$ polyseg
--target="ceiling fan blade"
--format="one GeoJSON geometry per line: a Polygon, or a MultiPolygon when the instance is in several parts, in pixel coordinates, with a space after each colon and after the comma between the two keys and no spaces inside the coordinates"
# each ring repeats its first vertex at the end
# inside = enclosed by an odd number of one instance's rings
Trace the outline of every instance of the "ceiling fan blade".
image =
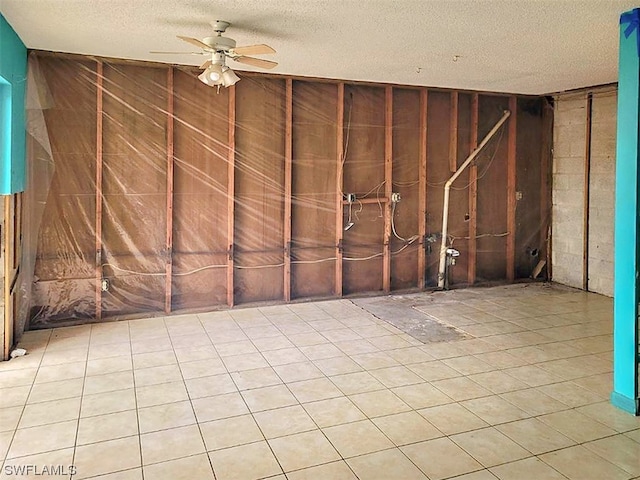
{"type": "Polygon", "coordinates": [[[271,69],[277,66],[279,64],[276,62],[250,57],[241,56],[234,59],[235,61],[246,64],[261,68],[267,69],[271,69]]]}
{"type": "Polygon", "coordinates": [[[208,60],[202,64],[199,68],[201,69],[205,69],[212,65],[212,61],[210,60],[208,60]]]}
{"type": "Polygon", "coordinates": [[[162,54],[183,55],[202,55],[205,53],[203,52],[179,52],[159,51],[151,51],[148,53],[155,54],[162,54]]]}
{"type": "Polygon", "coordinates": [[[191,44],[210,51],[211,47],[210,46],[206,44],[201,41],[194,38],[182,36],[178,36],[176,37],[180,39],[191,44]]]}
{"type": "Polygon", "coordinates": [[[271,47],[267,45],[263,44],[258,44],[256,45],[245,46],[237,47],[231,49],[232,53],[240,55],[250,55],[273,54],[277,52],[271,47]]]}

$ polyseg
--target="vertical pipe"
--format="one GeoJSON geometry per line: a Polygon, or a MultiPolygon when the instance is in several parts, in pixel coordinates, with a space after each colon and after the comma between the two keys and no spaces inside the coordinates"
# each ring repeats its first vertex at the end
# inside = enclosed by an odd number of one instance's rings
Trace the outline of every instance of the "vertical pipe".
{"type": "Polygon", "coordinates": [[[449,168],[452,173],[457,171],[458,138],[458,131],[459,99],[458,91],[452,91],[450,95],[451,99],[450,116],[450,132],[449,155],[449,168]]]}
{"type": "Polygon", "coordinates": [[[173,229],[173,225],[174,161],[174,76],[173,67],[169,67],[167,73],[167,136],[166,140],[167,146],[167,179],[166,218],[166,265],[165,288],[165,313],[171,312],[172,300],[172,279],[173,229]]]}
{"type": "Polygon", "coordinates": [[[234,232],[235,198],[235,124],[236,102],[236,87],[233,85],[228,88],[228,140],[227,177],[227,236],[228,250],[227,273],[227,303],[229,307],[233,307],[234,303],[234,232]]]}
{"type": "Polygon", "coordinates": [[[96,92],[97,107],[96,118],[96,198],[95,196],[96,208],[95,239],[96,265],[95,276],[96,282],[95,291],[96,311],[95,315],[97,320],[102,318],[102,279],[103,275],[102,268],[102,235],[103,195],[103,77],[103,62],[97,61],[96,82],[97,87],[96,92]]]}
{"type": "MultiPolygon", "coordinates": [[[[477,189],[478,173],[477,164],[473,163],[470,167],[469,186],[469,252],[467,281],[469,285],[473,285],[476,279],[477,257],[477,189]]],[[[470,151],[474,151],[477,147],[478,143],[478,113],[479,97],[477,93],[473,93],[471,101],[470,151]]]]}
{"type": "Polygon", "coordinates": [[[508,132],[507,178],[507,226],[506,261],[506,277],[508,282],[513,282],[515,274],[515,250],[516,228],[516,166],[517,124],[517,99],[514,95],[509,98],[509,109],[512,113],[509,119],[508,132]]]}
{"type": "Polygon", "coordinates": [[[384,170],[385,192],[386,201],[384,212],[384,238],[383,261],[383,289],[386,294],[391,291],[391,250],[390,246],[391,238],[391,198],[393,190],[392,176],[393,168],[393,89],[390,85],[385,88],[385,157],[384,170]]]}
{"type": "Polygon", "coordinates": [[[335,285],[335,295],[339,297],[343,296],[343,249],[342,251],[343,219],[344,210],[343,203],[343,174],[345,158],[344,133],[344,83],[340,82],[337,86],[337,118],[336,135],[337,139],[336,146],[336,228],[335,232],[336,252],[335,285]]]}
{"type": "Polygon", "coordinates": [[[426,247],[426,220],[427,198],[427,107],[428,93],[427,89],[420,89],[420,147],[419,170],[419,210],[418,227],[421,245],[418,251],[418,288],[423,289],[425,285],[426,255],[425,249],[426,247]]]}
{"type": "Polygon", "coordinates": [[[588,93],[586,101],[586,121],[585,150],[584,169],[583,222],[583,273],[582,286],[583,290],[588,291],[589,287],[589,235],[590,205],[590,186],[591,152],[592,125],[593,98],[592,93],[588,93]]]}
{"type": "Polygon", "coordinates": [[[286,114],[285,137],[285,153],[284,176],[284,192],[285,196],[284,203],[284,300],[288,303],[291,299],[291,254],[292,232],[292,155],[292,78],[286,79],[286,114]]]}

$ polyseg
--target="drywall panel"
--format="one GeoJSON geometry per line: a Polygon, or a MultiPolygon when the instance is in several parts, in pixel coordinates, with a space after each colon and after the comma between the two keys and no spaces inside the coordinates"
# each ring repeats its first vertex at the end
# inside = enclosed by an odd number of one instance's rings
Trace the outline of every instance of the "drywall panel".
{"type": "Polygon", "coordinates": [[[234,276],[234,294],[236,303],[264,300],[281,300],[283,296],[283,270],[284,250],[283,246],[284,202],[285,98],[285,81],[255,76],[246,77],[236,85],[235,221],[234,248],[235,269],[234,276]]]}
{"type": "MultiPolygon", "coordinates": [[[[555,102],[554,129],[552,232],[553,245],[552,250],[553,280],[566,285],[581,288],[583,284],[583,251],[584,231],[583,226],[584,204],[584,161],[586,150],[586,92],[584,93],[558,97],[555,102]]],[[[610,223],[613,227],[613,217],[610,223]]]]}
{"type": "Polygon", "coordinates": [[[613,274],[614,244],[613,231],[615,183],[617,98],[615,90],[611,91],[593,94],[589,198],[588,280],[588,290],[609,296],[613,296],[613,274]]]}
{"type": "Polygon", "coordinates": [[[338,90],[336,85],[297,81],[293,83],[292,128],[292,232],[291,249],[292,265],[291,269],[292,297],[328,296],[335,293],[335,236],[336,202],[337,108],[338,90]]]}
{"type": "Polygon", "coordinates": [[[225,303],[227,294],[226,269],[229,241],[226,235],[228,217],[227,198],[229,111],[229,96],[227,88],[218,92],[199,81],[195,70],[184,71],[174,70],[174,155],[172,308],[177,309],[206,307],[225,303]]]}
{"type": "Polygon", "coordinates": [[[103,293],[103,312],[105,316],[146,311],[163,311],[165,298],[166,230],[166,192],[167,158],[166,150],[167,102],[167,73],[165,69],[119,64],[104,64],[103,133],[103,274],[111,283],[109,291],[103,293]]]}
{"type": "MultiPolygon", "coordinates": [[[[506,123],[487,145],[476,160],[478,168],[477,199],[477,282],[502,280],[506,279],[506,238],[509,233],[514,233],[507,231],[507,159],[508,127],[506,123]]],[[[508,109],[509,104],[508,97],[503,97],[480,95],[479,100],[479,112],[478,139],[483,139],[508,109]]]]}
{"type": "Polygon", "coordinates": [[[419,203],[420,133],[420,90],[394,89],[393,96],[393,186],[392,190],[401,194],[401,201],[392,210],[391,263],[391,290],[414,288],[418,285],[418,249],[421,248],[418,225],[419,203]]]}
{"type": "Polygon", "coordinates": [[[46,58],[40,58],[39,63],[40,72],[48,84],[41,91],[44,118],[50,141],[54,172],[41,222],[38,240],[32,306],[32,326],[44,321],[61,319],[90,318],[95,314],[94,292],[95,288],[95,181],[96,113],[95,63],[46,58]]]}
{"type": "Polygon", "coordinates": [[[343,170],[343,193],[354,193],[357,199],[354,204],[345,208],[345,224],[354,223],[343,235],[344,256],[343,269],[343,290],[345,294],[363,292],[380,291],[383,287],[382,273],[383,269],[382,255],[384,239],[384,204],[385,112],[385,92],[383,88],[355,85],[345,85],[345,119],[344,136],[345,148],[343,170]]]}

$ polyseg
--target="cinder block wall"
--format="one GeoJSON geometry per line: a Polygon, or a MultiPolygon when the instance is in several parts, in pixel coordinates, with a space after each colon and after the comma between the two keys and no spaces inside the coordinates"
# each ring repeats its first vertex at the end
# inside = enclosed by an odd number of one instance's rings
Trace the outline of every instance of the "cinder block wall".
{"type": "Polygon", "coordinates": [[[611,87],[557,96],[555,100],[553,171],[553,234],[552,263],[553,281],[582,289],[585,272],[583,265],[584,254],[588,254],[588,290],[610,296],[613,294],[613,221],[615,174],[616,90],[611,87]],[[590,159],[588,228],[586,232],[584,227],[585,209],[585,160],[587,153],[587,95],[592,92],[590,159]],[[584,247],[584,235],[588,235],[587,252],[584,247]]]}

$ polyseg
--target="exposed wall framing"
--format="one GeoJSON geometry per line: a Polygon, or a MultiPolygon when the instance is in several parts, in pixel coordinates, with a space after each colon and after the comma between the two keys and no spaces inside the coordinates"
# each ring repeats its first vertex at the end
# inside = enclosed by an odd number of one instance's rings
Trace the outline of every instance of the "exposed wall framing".
{"type": "Polygon", "coordinates": [[[371,292],[389,292],[428,287],[437,284],[437,245],[442,216],[443,185],[508,107],[513,113],[511,122],[452,186],[448,242],[462,253],[449,275],[450,285],[463,285],[481,281],[507,281],[531,275],[529,258],[519,252],[525,244],[539,249],[542,199],[531,195],[537,206],[524,222],[514,193],[540,191],[544,180],[539,170],[542,139],[542,99],[407,87],[321,81],[248,74],[235,86],[218,92],[196,80],[197,70],[39,55],[54,104],[47,118],[56,163],[67,177],[56,174],[51,187],[49,218],[70,220],[55,227],[46,222],[41,232],[32,322],[43,323],[77,317],[97,318],[144,312],[171,312],[263,301],[280,301],[371,292]],[[80,220],[61,202],[74,192],[73,185],[84,185],[78,192],[80,220]],[[55,113],[91,111],[82,123],[57,121],[55,113]],[[94,244],[78,259],[70,246],[83,244],[85,236],[94,244]],[[91,265],[95,273],[89,276],[67,274],[74,269],[91,265]],[[109,280],[109,291],[102,292],[101,279],[109,280]],[[87,286],[96,300],[86,303],[87,286]],[[88,261],[90,251],[97,261],[88,261]]]}

